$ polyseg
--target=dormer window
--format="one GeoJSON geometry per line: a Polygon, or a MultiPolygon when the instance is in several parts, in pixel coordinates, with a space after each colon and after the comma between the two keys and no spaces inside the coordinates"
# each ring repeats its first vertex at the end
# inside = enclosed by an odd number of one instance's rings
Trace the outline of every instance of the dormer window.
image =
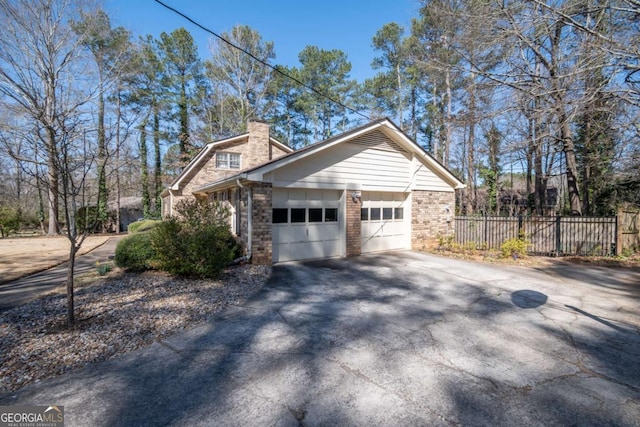
{"type": "Polygon", "coordinates": [[[221,169],[240,169],[241,163],[241,155],[237,153],[233,153],[218,152],[216,155],[216,168],[221,169]]]}

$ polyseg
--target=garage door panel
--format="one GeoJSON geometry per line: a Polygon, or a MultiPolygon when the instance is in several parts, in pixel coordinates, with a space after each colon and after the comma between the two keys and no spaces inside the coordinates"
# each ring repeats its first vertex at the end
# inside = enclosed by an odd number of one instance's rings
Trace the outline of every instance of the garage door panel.
{"type": "Polygon", "coordinates": [[[289,245],[287,244],[274,244],[272,248],[272,255],[274,259],[287,260],[289,260],[289,245]]]}
{"type": "Polygon", "coordinates": [[[289,245],[290,252],[289,253],[289,259],[293,260],[296,259],[305,259],[308,257],[307,252],[308,243],[305,241],[300,242],[294,242],[289,245]]]}
{"type": "Polygon", "coordinates": [[[296,226],[285,226],[279,225],[273,227],[273,241],[277,244],[289,243],[298,242],[302,242],[307,240],[306,230],[304,227],[296,226]]]}
{"type": "Polygon", "coordinates": [[[409,248],[410,223],[405,214],[408,196],[404,193],[362,192],[362,209],[368,209],[366,219],[361,222],[361,249],[363,253],[409,248]]]}
{"type": "Polygon", "coordinates": [[[308,230],[307,237],[309,241],[337,240],[339,238],[338,233],[338,225],[336,224],[326,225],[310,224],[307,229],[308,230]]]}
{"type": "Polygon", "coordinates": [[[383,230],[383,235],[397,236],[405,234],[404,229],[404,222],[400,221],[397,221],[393,222],[389,222],[384,225],[383,230]]]}
{"type": "Polygon", "coordinates": [[[273,235],[273,261],[278,262],[307,259],[341,256],[342,248],[341,230],[340,225],[343,213],[340,207],[341,191],[332,190],[273,189],[274,209],[289,209],[288,223],[272,224],[273,235]],[[292,209],[304,209],[305,215],[292,215],[292,209]],[[326,209],[337,209],[337,222],[334,211],[327,220],[326,209]],[[294,223],[290,222],[294,217],[298,219],[304,219],[304,222],[294,223]]]}

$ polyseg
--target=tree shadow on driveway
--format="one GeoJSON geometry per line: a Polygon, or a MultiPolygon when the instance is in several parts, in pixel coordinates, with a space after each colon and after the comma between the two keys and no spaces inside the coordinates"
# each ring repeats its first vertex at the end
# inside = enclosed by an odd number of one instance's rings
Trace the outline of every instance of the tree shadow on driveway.
{"type": "MultiPolygon", "coordinates": [[[[1,398],[0,404],[54,399],[64,406],[70,425],[399,425],[518,425],[597,424],[632,425],[640,418],[640,380],[637,365],[640,344],[637,331],[614,329],[565,306],[563,299],[548,291],[550,282],[461,261],[452,263],[422,254],[398,253],[354,258],[276,265],[268,284],[248,302],[225,312],[206,324],[124,356],[17,392],[15,399],[1,398]],[[524,289],[545,294],[548,300],[536,307],[519,308],[511,297],[524,289]]],[[[579,308],[591,314],[589,306],[579,308]]]]}

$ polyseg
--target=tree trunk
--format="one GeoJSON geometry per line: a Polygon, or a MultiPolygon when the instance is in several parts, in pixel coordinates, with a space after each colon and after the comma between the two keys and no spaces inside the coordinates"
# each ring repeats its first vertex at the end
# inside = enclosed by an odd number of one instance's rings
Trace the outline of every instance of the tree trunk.
{"type": "Polygon", "coordinates": [[[156,102],[154,106],[153,119],[153,132],[154,154],[154,159],[155,163],[154,170],[154,200],[155,206],[154,210],[158,213],[161,205],[162,179],[161,170],[162,163],[160,145],[160,117],[159,106],[156,102]]]}
{"type": "Polygon", "coordinates": [[[121,106],[120,89],[117,93],[116,110],[116,150],[115,155],[116,167],[115,171],[116,187],[116,233],[120,233],[122,231],[120,227],[121,221],[121,192],[120,169],[120,143],[121,145],[120,123],[122,115],[121,106]]]}
{"type": "Polygon", "coordinates": [[[568,119],[563,111],[558,112],[561,125],[561,137],[563,145],[563,151],[565,156],[565,160],[567,179],[567,188],[569,197],[570,209],[570,215],[575,216],[579,216],[582,214],[580,197],[577,178],[577,170],[575,146],[568,119]]]}
{"type": "Polygon", "coordinates": [[[472,82],[469,91],[469,98],[468,125],[467,164],[467,180],[466,209],[467,215],[474,215],[476,201],[475,194],[475,119],[476,97],[475,74],[472,73],[472,82]]]}
{"type": "Polygon", "coordinates": [[[447,69],[445,81],[446,85],[447,101],[447,111],[445,123],[446,127],[446,135],[444,151],[443,156],[443,164],[447,167],[449,167],[450,149],[452,121],[453,104],[452,99],[452,91],[450,81],[450,73],[447,69]]]}
{"type": "Polygon", "coordinates": [[[592,119],[591,114],[587,113],[583,119],[584,125],[582,146],[583,144],[582,179],[582,211],[588,215],[591,213],[591,200],[590,188],[592,157],[591,149],[592,145],[592,119]]]}
{"type": "Polygon", "coordinates": [[[103,94],[101,93],[98,99],[98,156],[97,160],[98,174],[98,199],[97,203],[98,219],[100,226],[101,232],[105,233],[108,216],[107,199],[108,199],[106,179],[106,142],[104,120],[105,122],[105,103],[103,94]]]}
{"type": "Polygon", "coordinates": [[[75,322],[74,310],[74,273],[75,261],[77,249],[75,242],[70,240],[70,245],[69,258],[67,272],[66,288],[67,298],[67,322],[69,327],[73,326],[75,322]]]}
{"type": "Polygon", "coordinates": [[[53,236],[58,235],[60,230],[59,225],[59,172],[56,159],[57,157],[57,153],[55,145],[55,135],[53,135],[54,131],[49,128],[49,138],[47,150],[48,152],[48,186],[49,214],[48,235],[53,236]]]}
{"type": "MultiPolygon", "coordinates": [[[[526,191],[528,199],[531,194],[532,194],[534,186],[533,183],[534,178],[533,175],[533,165],[535,150],[536,142],[535,121],[533,114],[529,119],[528,127],[529,137],[528,145],[526,153],[526,191]]],[[[531,211],[532,207],[529,201],[528,206],[529,213],[531,211]]],[[[535,194],[534,199],[535,201],[535,194]]]]}
{"type": "Polygon", "coordinates": [[[411,92],[411,110],[410,127],[409,131],[412,139],[416,142],[418,142],[418,137],[417,114],[417,93],[416,95],[417,89],[412,85],[411,92]]]}
{"type": "Polygon", "coordinates": [[[397,95],[398,113],[398,117],[400,129],[404,131],[403,119],[402,86],[402,81],[401,76],[400,65],[396,64],[397,88],[397,95]]]}
{"type": "Polygon", "coordinates": [[[143,213],[145,218],[149,217],[150,211],[149,177],[148,164],[148,151],[146,139],[147,137],[147,133],[146,128],[148,120],[148,115],[147,115],[140,126],[140,144],[139,148],[140,152],[141,174],[142,180],[142,195],[143,213]]]}
{"type": "Polygon", "coordinates": [[[178,106],[179,110],[180,130],[179,139],[180,155],[185,166],[188,161],[189,142],[190,138],[188,126],[188,107],[186,89],[186,83],[182,82],[180,89],[179,102],[178,106]]]}

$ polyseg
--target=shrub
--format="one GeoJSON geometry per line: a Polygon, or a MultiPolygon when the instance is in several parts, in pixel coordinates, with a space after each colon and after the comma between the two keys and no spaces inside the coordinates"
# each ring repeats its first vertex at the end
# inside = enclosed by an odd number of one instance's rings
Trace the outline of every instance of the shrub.
{"type": "Polygon", "coordinates": [[[103,263],[97,262],[96,265],[96,271],[99,276],[103,276],[109,273],[113,269],[113,265],[110,263],[103,263]]]}
{"type": "Polygon", "coordinates": [[[155,228],[152,233],[152,243],[157,255],[158,267],[172,274],[188,276],[216,278],[223,268],[230,264],[238,252],[238,245],[230,230],[227,222],[228,210],[218,202],[200,202],[192,200],[181,202],[176,208],[180,216],[167,219],[155,228]]]}
{"type": "Polygon", "coordinates": [[[502,243],[501,248],[502,257],[506,258],[511,257],[515,259],[521,257],[526,257],[529,244],[529,242],[522,237],[509,239],[502,243]]]}
{"type": "Polygon", "coordinates": [[[15,209],[6,207],[2,207],[0,210],[0,237],[5,237],[12,233],[17,232],[20,228],[22,220],[22,214],[20,209],[15,209]]]}
{"type": "Polygon", "coordinates": [[[152,242],[152,237],[150,233],[137,233],[129,236],[121,240],[116,247],[115,258],[116,265],[130,271],[144,271],[153,268],[156,255],[152,242]]]}
{"type": "Polygon", "coordinates": [[[129,234],[140,233],[150,231],[163,222],[160,220],[145,219],[143,220],[134,222],[128,225],[128,229],[127,230],[129,234]]]}

